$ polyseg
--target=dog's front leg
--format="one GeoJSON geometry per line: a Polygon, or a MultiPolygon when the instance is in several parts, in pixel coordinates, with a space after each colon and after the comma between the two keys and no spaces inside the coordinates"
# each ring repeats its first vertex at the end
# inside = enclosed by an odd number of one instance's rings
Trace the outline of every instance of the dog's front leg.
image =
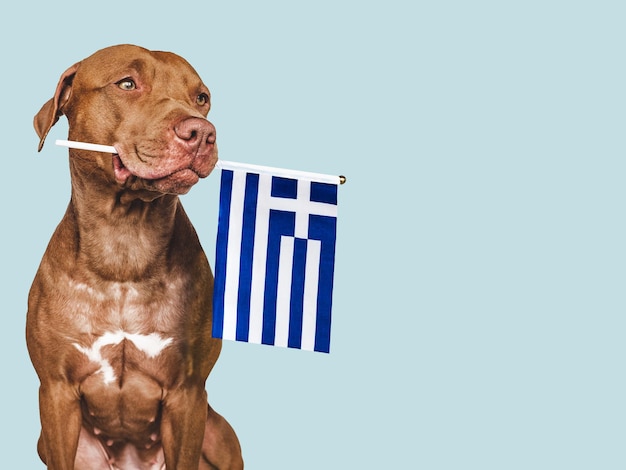
{"type": "Polygon", "coordinates": [[[161,432],[166,466],[167,470],[186,470],[197,469],[199,464],[207,414],[207,395],[203,386],[197,385],[190,386],[185,385],[168,393],[163,402],[161,432]]]}
{"type": "Polygon", "coordinates": [[[42,460],[46,463],[48,470],[73,470],[81,426],[81,414],[80,401],[76,388],[65,382],[56,381],[43,383],[39,389],[40,415],[42,428],[40,449],[42,460]]]}

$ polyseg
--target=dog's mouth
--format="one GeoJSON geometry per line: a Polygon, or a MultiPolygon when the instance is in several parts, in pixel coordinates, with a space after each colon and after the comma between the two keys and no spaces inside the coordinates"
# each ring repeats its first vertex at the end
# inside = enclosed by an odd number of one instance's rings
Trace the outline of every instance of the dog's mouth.
{"type": "Polygon", "coordinates": [[[140,174],[140,172],[134,172],[126,166],[119,154],[113,154],[113,170],[116,181],[121,185],[130,189],[152,190],[164,193],[177,194],[184,194],[188,192],[192,186],[196,184],[203,175],[196,171],[192,166],[177,168],[170,172],[163,172],[166,174],[152,174],[149,172],[145,175],[140,174]]]}
{"type": "Polygon", "coordinates": [[[119,154],[113,154],[113,166],[115,178],[118,183],[124,184],[132,174],[124,164],[120,158],[119,154]]]}

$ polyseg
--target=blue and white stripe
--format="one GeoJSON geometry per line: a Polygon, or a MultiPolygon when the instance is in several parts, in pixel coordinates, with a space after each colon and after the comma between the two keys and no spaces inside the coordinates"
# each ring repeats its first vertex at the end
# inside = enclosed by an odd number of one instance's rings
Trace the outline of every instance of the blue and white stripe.
{"type": "Polygon", "coordinates": [[[236,170],[222,169],[215,274],[213,337],[325,352],[329,352],[337,209],[337,184],[236,170]]]}

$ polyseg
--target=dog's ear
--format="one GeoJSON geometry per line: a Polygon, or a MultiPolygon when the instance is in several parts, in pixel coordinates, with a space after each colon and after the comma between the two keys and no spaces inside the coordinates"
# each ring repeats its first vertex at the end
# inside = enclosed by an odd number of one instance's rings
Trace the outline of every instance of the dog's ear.
{"type": "Polygon", "coordinates": [[[54,97],[45,103],[39,112],[34,116],[34,126],[40,141],[37,151],[41,151],[46,137],[51,128],[58,120],[63,113],[63,108],[71,96],[73,79],[80,63],[77,63],[70,67],[62,74],[57,86],[54,97]]]}

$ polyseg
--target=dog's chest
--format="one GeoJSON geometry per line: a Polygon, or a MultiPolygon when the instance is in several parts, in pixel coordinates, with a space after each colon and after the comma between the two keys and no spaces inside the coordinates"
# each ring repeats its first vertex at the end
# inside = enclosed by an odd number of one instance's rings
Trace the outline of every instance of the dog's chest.
{"type": "Polygon", "coordinates": [[[91,375],[99,376],[104,386],[123,381],[123,376],[129,372],[142,372],[146,374],[151,374],[153,370],[158,370],[160,364],[166,361],[159,360],[164,350],[172,345],[173,337],[163,337],[156,333],[145,334],[141,333],[132,333],[123,330],[107,331],[95,339],[88,347],[78,343],[73,343],[74,347],[88,359],[89,363],[95,370],[91,375]]]}
{"type": "Polygon", "coordinates": [[[90,376],[105,387],[124,383],[126,374],[143,374],[160,383],[167,377],[171,380],[171,369],[182,361],[182,352],[185,339],[182,333],[185,307],[185,301],[176,282],[148,286],[126,283],[111,283],[98,289],[72,280],[72,307],[76,329],[71,345],[78,354],[75,376],[80,383],[90,376]]]}
{"type": "Polygon", "coordinates": [[[184,372],[186,339],[182,322],[185,317],[185,299],[181,292],[181,281],[171,280],[167,283],[156,283],[152,285],[124,283],[110,283],[96,287],[76,281],[69,282],[72,298],[73,323],[76,328],[69,345],[68,373],[80,388],[84,409],[83,416],[86,424],[111,439],[139,438],[151,443],[149,438],[157,426],[161,401],[168,388],[174,387],[184,372]]]}

